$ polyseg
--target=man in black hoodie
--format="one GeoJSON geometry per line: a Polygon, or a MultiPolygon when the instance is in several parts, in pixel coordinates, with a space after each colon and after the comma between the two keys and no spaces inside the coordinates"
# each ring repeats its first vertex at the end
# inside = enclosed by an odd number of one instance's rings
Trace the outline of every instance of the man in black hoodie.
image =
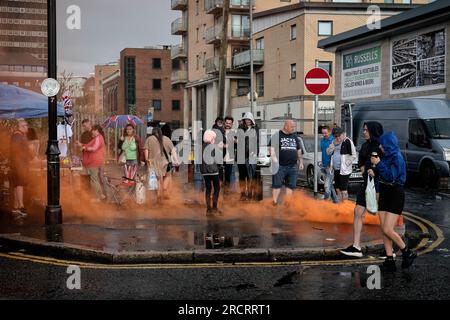
{"type": "Polygon", "coordinates": [[[357,197],[356,206],[354,210],[354,217],[353,244],[347,248],[341,251],[342,254],[355,257],[362,257],[361,244],[360,245],[361,232],[363,224],[364,216],[366,209],[365,191],[366,189],[369,175],[375,178],[375,184],[378,194],[378,178],[372,168],[370,158],[372,153],[376,152],[381,158],[382,152],[379,146],[379,139],[383,132],[383,128],[381,124],[374,121],[364,123],[363,128],[363,135],[366,142],[361,147],[358,159],[358,166],[363,174],[364,183],[358,193],[357,197]]]}

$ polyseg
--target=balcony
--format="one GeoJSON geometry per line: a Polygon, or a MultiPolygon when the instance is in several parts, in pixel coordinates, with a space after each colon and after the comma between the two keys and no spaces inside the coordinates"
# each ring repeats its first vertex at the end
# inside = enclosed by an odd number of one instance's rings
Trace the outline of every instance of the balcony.
{"type": "Polygon", "coordinates": [[[218,73],[219,71],[219,57],[211,57],[213,58],[208,58],[205,62],[205,69],[206,73],[210,74],[213,73],[218,73]]]}
{"type": "Polygon", "coordinates": [[[171,83],[172,85],[177,84],[186,83],[188,82],[187,71],[181,70],[175,70],[177,71],[173,71],[171,77],[171,83]]]}
{"type": "Polygon", "coordinates": [[[174,10],[185,10],[187,8],[188,0],[171,0],[171,9],[174,10]]]}
{"type": "Polygon", "coordinates": [[[219,24],[215,26],[207,29],[206,28],[205,35],[205,40],[207,44],[216,44],[220,43],[221,27],[221,25],[219,24]]]}
{"type": "Polygon", "coordinates": [[[187,53],[183,45],[175,45],[177,46],[172,46],[171,51],[171,59],[176,59],[178,58],[183,59],[187,58],[187,53]]]}
{"type": "Polygon", "coordinates": [[[174,35],[182,35],[186,34],[187,30],[187,25],[186,21],[182,18],[181,17],[172,22],[171,27],[171,34],[174,35]]]}
{"type": "MultiPolygon", "coordinates": [[[[223,10],[223,0],[205,0],[205,10],[207,14],[211,14],[218,15],[222,14],[223,10]]],[[[250,8],[250,0],[230,0],[230,12],[234,13],[243,12],[248,12],[250,8]]],[[[254,4],[254,0],[252,1],[254,4]]]]}
{"type": "MultiPolygon", "coordinates": [[[[237,54],[233,56],[233,68],[236,69],[244,68],[245,67],[250,66],[250,50],[248,50],[237,54]]],[[[258,49],[254,49],[253,51],[252,49],[253,60],[253,64],[256,65],[263,65],[264,63],[264,50],[258,49]]]]}

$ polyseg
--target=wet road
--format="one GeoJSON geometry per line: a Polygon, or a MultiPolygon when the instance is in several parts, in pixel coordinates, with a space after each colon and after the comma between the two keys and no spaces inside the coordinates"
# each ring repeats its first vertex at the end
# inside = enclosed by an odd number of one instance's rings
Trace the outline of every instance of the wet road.
{"type": "Polygon", "coordinates": [[[448,196],[413,188],[408,190],[406,210],[433,222],[443,233],[444,241],[434,250],[419,257],[411,269],[406,272],[399,271],[391,275],[381,275],[381,289],[369,290],[366,285],[367,275],[367,265],[348,263],[333,266],[310,263],[302,265],[256,265],[236,266],[219,264],[207,266],[198,265],[173,267],[161,266],[151,266],[130,268],[106,267],[81,269],[81,290],[69,290],[65,284],[70,275],[66,273],[67,267],[51,261],[44,263],[6,258],[0,254],[0,299],[128,299],[246,299],[250,300],[267,299],[450,299],[450,244],[449,239],[450,217],[449,212],[450,200],[448,196]]]}

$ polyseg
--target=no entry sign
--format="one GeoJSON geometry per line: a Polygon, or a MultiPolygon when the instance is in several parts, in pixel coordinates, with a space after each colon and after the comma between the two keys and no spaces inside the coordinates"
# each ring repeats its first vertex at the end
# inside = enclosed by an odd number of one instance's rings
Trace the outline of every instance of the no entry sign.
{"type": "Polygon", "coordinates": [[[330,84],[330,78],[328,74],[324,69],[320,68],[314,68],[309,71],[305,77],[305,85],[308,90],[312,93],[318,95],[323,93],[329,88],[330,84]]]}

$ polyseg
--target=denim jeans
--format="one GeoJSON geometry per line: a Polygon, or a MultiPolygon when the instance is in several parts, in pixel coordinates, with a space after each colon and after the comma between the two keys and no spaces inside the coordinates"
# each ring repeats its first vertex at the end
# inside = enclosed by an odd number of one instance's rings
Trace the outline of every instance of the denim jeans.
{"type": "Polygon", "coordinates": [[[325,176],[324,187],[325,191],[324,198],[326,200],[330,198],[331,196],[331,198],[334,203],[338,203],[338,200],[336,192],[333,184],[334,180],[332,172],[331,172],[329,167],[323,168],[322,166],[321,170],[324,174],[325,176]]]}

